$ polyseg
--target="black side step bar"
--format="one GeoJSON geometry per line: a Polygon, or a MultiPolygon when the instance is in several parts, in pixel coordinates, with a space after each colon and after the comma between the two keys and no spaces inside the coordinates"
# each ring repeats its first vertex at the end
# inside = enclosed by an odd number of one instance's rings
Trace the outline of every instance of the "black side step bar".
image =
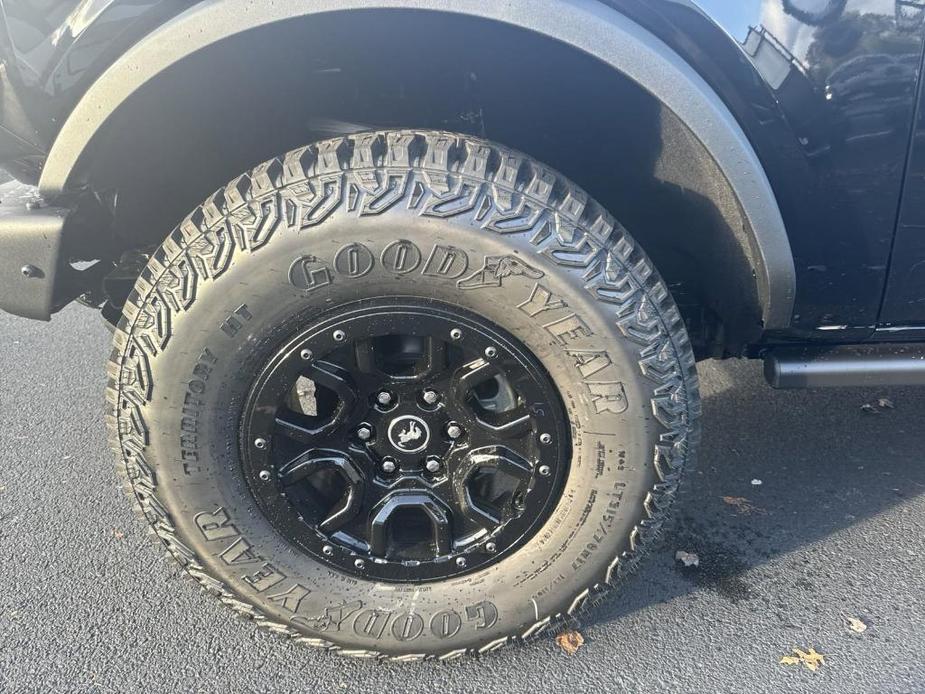
{"type": "Polygon", "coordinates": [[[868,386],[925,385],[925,344],[873,344],[858,346],[808,347],[775,347],[764,355],[764,377],[772,387],[785,389],[840,386],[868,386]]]}

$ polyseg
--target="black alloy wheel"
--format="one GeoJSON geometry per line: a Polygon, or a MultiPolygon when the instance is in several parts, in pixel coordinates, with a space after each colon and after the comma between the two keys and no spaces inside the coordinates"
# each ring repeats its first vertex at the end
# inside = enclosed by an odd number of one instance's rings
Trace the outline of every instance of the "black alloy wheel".
{"type": "Polygon", "coordinates": [[[437,580],[480,569],[516,550],[542,525],[557,502],[570,457],[570,440],[558,392],[543,368],[516,339],[464,309],[430,302],[395,299],[366,302],[322,319],[283,347],[270,361],[257,380],[245,410],[242,444],[244,472],[261,509],[281,533],[315,558],[356,576],[399,582],[437,580]]]}

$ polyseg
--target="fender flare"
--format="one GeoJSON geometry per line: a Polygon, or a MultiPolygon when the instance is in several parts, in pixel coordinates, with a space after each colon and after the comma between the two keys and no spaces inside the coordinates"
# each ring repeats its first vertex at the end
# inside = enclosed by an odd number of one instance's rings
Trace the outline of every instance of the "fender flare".
{"type": "Polygon", "coordinates": [[[787,233],[774,193],[755,152],[735,118],[712,88],[667,44],[619,12],[593,0],[548,0],[540,5],[533,0],[507,0],[498,3],[481,0],[313,0],[310,4],[302,0],[206,0],[175,16],[134,45],[91,85],[63,124],[46,160],[38,187],[49,199],[61,194],[74,182],[81,160],[96,133],[136,90],[191,54],[230,37],[261,26],[305,16],[362,9],[415,9],[466,15],[511,25],[557,40],[592,56],[632,79],[678,116],[711,154],[731,186],[748,222],[747,233],[766,330],[789,327],[795,295],[795,267],[787,233]]]}

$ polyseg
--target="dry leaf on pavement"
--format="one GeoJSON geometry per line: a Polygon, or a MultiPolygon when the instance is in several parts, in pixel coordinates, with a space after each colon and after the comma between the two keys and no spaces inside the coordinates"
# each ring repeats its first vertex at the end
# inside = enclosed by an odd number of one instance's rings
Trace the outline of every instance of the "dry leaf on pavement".
{"type": "Polygon", "coordinates": [[[878,399],[877,403],[880,408],[887,409],[894,409],[895,405],[890,399],[885,397],[882,397],[878,399]]]}
{"type": "Polygon", "coordinates": [[[787,655],[780,658],[780,664],[787,665],[797,665],[802,664],[811,671],[816,671],[818,667],[824,664],[824,655],[817,652],[813,647],[805,651],[795,647],[791,651],[796,655],[787,655]]]}
{"type": "Polygon", "coordinates": [[[699,556],[695,553],[678,550],[675,556],[676,561],[682,562],[685,567],[695,567],[699,566],[699,556]]]}
{"type": "Polygon", "coordinates": [[[847,619],[848,625],[851,630],[856,633],[862,633],[866,631],[868,627],[867,624],[860,619],[855,617],[848,617],[847,619]]]}
{"type": "Polygon", "coordinates": [[[557,635],[555,640],[557,644],[566,654],[571,655],[575,654],[584,644],[585,640],[581,633],[575,630],[568,630],[557,635]]]}
{"type": "Polygon", "coordinates": [[[754,505],[750,500],[744,497],[726,496],[721,497],[723,502],[735,508],[737,512],[743,515],[747,515],[755,513],[767,513],[764,509],[754,505]]]}

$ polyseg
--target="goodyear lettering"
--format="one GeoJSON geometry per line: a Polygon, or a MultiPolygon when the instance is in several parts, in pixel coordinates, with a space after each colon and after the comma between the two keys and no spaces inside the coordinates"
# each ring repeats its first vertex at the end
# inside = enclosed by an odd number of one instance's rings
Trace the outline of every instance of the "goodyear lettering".
{"type": "Polygon", "coordinates": [[[251,574],[242,576],[242,579],[258,592],[263,592],[271,588],[284,580],[286,576],[280,572],[270,563],[264,563],[260,569],[251,574]]]}
{"type": "Polygon", "coordinates": [[[233,525],[226,511],[221,506],[212,512],[204,512],[197,514],[194,518],[195,523],[207,541],[213,541],[238,536],[237,528],[233,525]]]}
{"type": "Polygon", "coordinates": [[[591,396],[594,407],[597,414],[611,413],[618,414],[625,412],[629,408],[624,386],[621,382],[586,382],[585,384],[591,396]]]}
{"type": "Polygon", "coordinates": [[[327,265],[314,256],[303,256],[292,263],[289,272],[289,280],[291,285],[298,289],[308,293],[312,292],[333,282],[332,272],[327,265]]]}
{"type": "Polygon", "coordinates": [[[398,240],[388,245],[382,253],[380,260],[383,266],[387,271],[398,274],[406,274],[414,271],[419,267],[422,259],[422,255],[420,250],[415,244],[410,241],[404,240],[398,240]]]}
{"type": "Polygon", "coordinates": [[[337,251],[334,260],[334,268],[340,274],[352,278],[363,277],[371,271],[374,265],[374,257],[367,247],[359,243],[352,243],[344,246],[337,251]]]}
{"type": "Polygon", "coordinates": [[[292,613],[297,613],[302,601],[311,591],[300,584],[295,584],[287,591],[274,595],[268,596],[268,601],[278,605],[292,613]]]}
{"type": "Polygon", "coordinates": [[[465,273],[468,268],[469,262],[467,254],[460,249],[451,246],[435,245],[431,251],[422,271],[422,275],[451,279],[456,279],[465,273]]]}
{"type": "Polygon", "coordinates": [[[583,319],[576,314],[571,314],[563,318],[543,326],[561,345],[565,346],[583,337],[592,337],[593,333],[590,328],[583,319]]]}
{"type": "Polygon", "coordinates": [[[530,296],[527,300],[518,305],[518,308],[530,317],[535,317],[541,313],[547,312],[561,308],[566,308],[568,304],[556,296],[540,283],[535,284],[530,296]]]}

